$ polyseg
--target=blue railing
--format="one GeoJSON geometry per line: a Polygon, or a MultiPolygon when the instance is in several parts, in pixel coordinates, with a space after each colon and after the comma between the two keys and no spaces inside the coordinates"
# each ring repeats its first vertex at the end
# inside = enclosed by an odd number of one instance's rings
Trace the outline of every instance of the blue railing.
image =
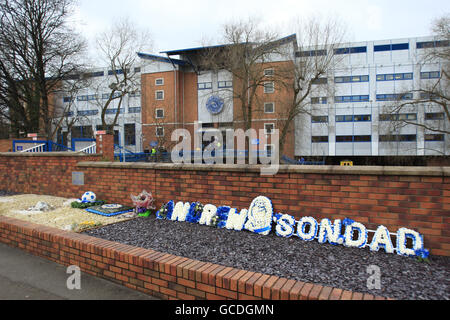
{"type": "Polygon", "coordinates": [[[303,158],[299,160],[295,160],[283,155],[281,159],[285,162],[289,164],[298,165],[325,165],[325,159],[324,159],[321,161],[305,161],[303,158]]]}

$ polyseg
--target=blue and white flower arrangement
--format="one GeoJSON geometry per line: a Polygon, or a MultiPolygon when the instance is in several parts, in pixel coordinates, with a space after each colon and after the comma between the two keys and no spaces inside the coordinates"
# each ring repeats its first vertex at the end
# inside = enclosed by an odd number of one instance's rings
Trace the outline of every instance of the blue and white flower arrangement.
{"type": "Polygon", "coordinates": [[[163,205],[160,210],[157,211],[156,215],[157,219],[165,219],[170,220],[171,218],[174,207],[174,201],[172,200],[165,204],[163,205]]]}
{"type": "Polygon", "coordinates": [[[273,210],[272,203],[270,199],[264,196],[259,196],[253,200],[249,208],[247,220],[245,224],[245,229],[249,230],[249,231],[263,235],[267,235],[270,233],[272,224],[273,210]]]}
{"type": "Polygon", "coordinates": [[[363,224],[356,222],[352,221],[351,223],[345,219],[344,220],[343,224],[347,225],[346,226],[345,229],[344,242],[344,246],[349,247],[353,247],[362,248],[366,246],[368,237],[368,233],[367,229],[363,224]],[[358,233],[358,238],[355,240],[353,240],[354,231],[358,233]]]}
{"type": "Polygon", "coordinates": [[[276,218],[277,222],[275,229],[276,235],[282,237],[286,238],[290,238],[294,233],[294,227],[296,222],[294,217],[290,215],[284,214],[277,214],[276,218]]]}
{"type": "Polygon", "coordinates": [[[228,218],[226,222],[225,227],[226,229],[240,231],[243,229],[246,222],[247,221],[248,211],[247,209],[243,209],[239,212],[234,208],[233,207],[228,214],[228,218]]]}
{"type": "Polygon", "coordinates": [[[422,254],[423,244],[423,237],[417,232],[413,230],[405,228],[400,228],[397,233],[397,254],[407,256],[417,256],[417,251],[422,254]],[[406,247],[407,239],[408,238],[412,239],[412,249],[406,247]]]}
{"type": "Polygon", "coordinates": [[[377,229],[373,237],[372,242],[369,246],[370,250],[373,251],[377,251],[381,248],[382,248],[388,253],[394,253],[394,248],[391,239],[389,231],[385,226],[381,225],[377,228],[377,229]]]}
{"type": "Polygon", "coordinates": [[[374,233],[371,243],[368,243],[368,230],[363,224],[348,218],[341,220],[337,219],[333,222],[329,219],[322,219],[320,223],[314,218],[310,216],[306,216],[297,221],[293,216],[281,213],[274,213],[272,203],[268,197],[260,196],[252,201],[249,209],[242,209],[238,212],[236,208],[225,206],[217,207],[211,204],[202,205],[198,202],[179,202],[175,204],[173,200],[163,205],[156,215],[157,219],[164,219],[174,221],[182,221],[220,228],[239,231],[245,229],[251,232],[263,235],[268,235],[274,229],[275,234],[280,237],[288,238],[296,236],[305,241],[312,241],[317,238],[319,243],[331,243],[329,244],[361,248],[368,246],[371,251],[378,251],[383,248],[386,253],[395,253],[405,256],[416,256],[421,260],[426,260],[430,252],[424,248],[423,236],[414,230],[404,228],[400,228],[397,233],[396,249],[394,247],[389,230],[384,226],[380,225],[374,233]],[[412,239],[412,247],[407,247],[407,239],[412,239]]]}
{"type": "Polygon", "coordinates": [[[312,241],[316,238],[318,227],[318,222],[312,217],[303,217],[298,221],[297,228],[297,234],[299,238],[305,241],[312,241]],[[309,226],[309,230],[310,231],[306,232],[306,227],[309,226]]]}

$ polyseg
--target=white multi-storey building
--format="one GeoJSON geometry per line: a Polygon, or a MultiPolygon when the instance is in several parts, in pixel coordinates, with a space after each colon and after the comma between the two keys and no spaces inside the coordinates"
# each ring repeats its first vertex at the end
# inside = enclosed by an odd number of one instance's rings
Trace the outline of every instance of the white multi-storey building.
{"type": "Polygon", "coordinates": [[[442,131],[450,131],[450,125],[442,107],[432,103],[405,104],[423,98],[419,90],[439,81],[444,61],[424,61],[425,53],[430,48],[450,46],[448,41],[438,41],[431,37],[350,43],[341,47],[335,51],[336,57],[341,59],[338,64],[318,86],[323,86],[323,90],[317,89],[312,97],[308,112],[301,115],[296,119],[295,156],[409,156],[450,155],[450,136],[442,131]],[[441,132],[427,130],[422,124],[429,128],[441,129],[441,132]]]}

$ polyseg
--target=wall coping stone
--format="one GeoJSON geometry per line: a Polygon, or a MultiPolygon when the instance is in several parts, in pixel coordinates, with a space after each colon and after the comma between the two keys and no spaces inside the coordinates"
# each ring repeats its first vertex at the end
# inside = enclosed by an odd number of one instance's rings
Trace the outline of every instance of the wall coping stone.
{"type": "Polygon", "coordinates": [[[101,158],[102,154],[89,154],[82,152],[77,152],[67,151],[65,152],[50,152],[34,153],[24,152],[26,153],[16,152],[8,152],[0,153],[0,157],[4,156],[7,157],[78,157],[97,156],[101,158]]]}
{"type": "MultiPolygon", "coordinates": [[[[450,167],[430,167],[372,166],[332,166],[328,165],[324,166],[294,165],[280,165],[277,173],[305,173],[359,175],[379,175],[392,176],[396,175],[403,176],[419,176],[450,177],[450,167]]],[[[129,169],[133,168],[138,169],[163,170],[198,171],[213,171],[236,172],[252,172],[259,173],[262,168],[268,166],[258,165],[240,165],[236,164],[228,165],[220,164],[216,165],[198,164],[183,164],[161,163],[135,163],[82,161],[77,164],[78,167],[97,168],[129,169]]]]}

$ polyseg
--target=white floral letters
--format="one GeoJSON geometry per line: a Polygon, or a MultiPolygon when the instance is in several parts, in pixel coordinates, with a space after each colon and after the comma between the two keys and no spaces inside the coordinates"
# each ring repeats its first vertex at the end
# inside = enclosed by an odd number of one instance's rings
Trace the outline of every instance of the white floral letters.
{"type": "Polygon", "coordinates": [[[244,229],[262,235],[268,235],[272,230],[272,224],[276,223],[274,229],[277,236],[287,238],[296,236],[305,241],[312,241],[316,238],[320,244],[328,242],[334,245],[341,245],[360,248],[369,247],[371,251],[379,251],[380,247],[387,253],[395,253],[405,256],[417,256],[423,259],[428,257],[429,251],[424,248],[423,236],[414,230],[401,227],[397,232],[396,248],[394,248],[389,230],[384,226],[379,226],[376,231],[368,230],[363,224],[347,218],[342,221],[338,218],[333,222],[329,219],[322,219],[319,224],[315,218],[308,216],[301,217],[298,221],[291,215],[279,213],[274,213],[271,200],[264,196],[259,196],[252,201],[248,210],[243,208],[238,214],[238,209],[225,206],[217,207],[211,204],[202,205],[201,203],[177,202],[171,201],[166,204],[156,213],[157,219],[164,219],[174,221],[185,221],[213,227],[239,231],[244,229]],[[368,241],[368,235],[369,231],[374,233],[370,245],[368,241]]]}

